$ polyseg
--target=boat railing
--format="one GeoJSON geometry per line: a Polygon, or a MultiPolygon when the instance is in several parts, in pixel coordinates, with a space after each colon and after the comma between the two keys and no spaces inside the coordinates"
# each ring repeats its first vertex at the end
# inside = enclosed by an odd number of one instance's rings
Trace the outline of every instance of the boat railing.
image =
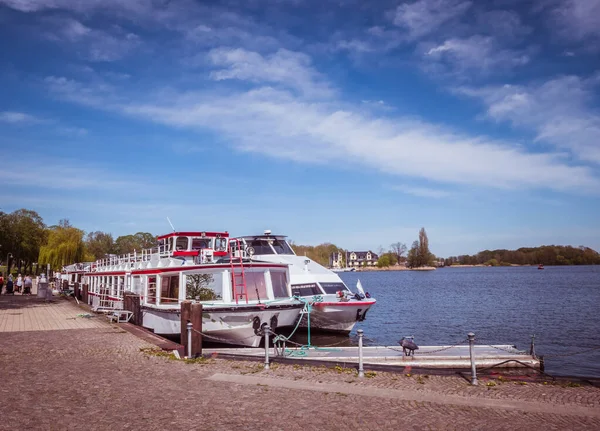
{"type": "Polygon", "coordinates": [[[111,267],[116,266],[143,262],[147,262],[155,258],[159,259],[172,257],[172,252],[165,246],[159,246],[147,249],[142,249],[139,253],[136,249],[134,252],[121,255],[114,255],[98,260],[92,264],[90,269],[93,271],[97,271],[101,268],[111,267]]]}

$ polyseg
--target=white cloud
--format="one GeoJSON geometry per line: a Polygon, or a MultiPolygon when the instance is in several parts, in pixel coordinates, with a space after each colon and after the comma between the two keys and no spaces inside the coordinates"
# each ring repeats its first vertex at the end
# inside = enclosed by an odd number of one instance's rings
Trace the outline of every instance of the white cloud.
{"type": "Polygon", "coordinates": [[[550,143],[561,149],[566,149],[572,152],[574,156],[581,160],[600,163],[600,111],[593,108],[593,100],[599,80],[594,78],[586,80],[576,76],[565,76],[537,84],[528,86],[508,85],[478,89],[462,88],[457,92],[482,100],[487,107],[487,115],[497,121],[508,121],[515,126],[532,130],[536,135],[537,140],[550,143]]]}
{"type": "Polygon", "coordinates": [[[575,41],[591,39],[589,48],[600,49],[600,0],[562,0],[552,12],[553,16],[552,23],[557,23],[559,27],[560,33],[564,38],[575,41]]]}
{"type": "Polygon", "coordinates": [[[53,30],[49,30],[48,37],[53,40],[63,43],[68,43],[80,49],[83,57],[91,61],[100,62],[108,62],[118,60],[128,55],[138,47],[141,43],[139,36],[131,32],[125,31],[119,27],[113,26],[110,32],[89,27],[75,19],[49,18],[45,21],[50,24],[53,30]]]}
{"type": "Polygon", "coordinates": [[[242,49],[229,49],[222,48],[209,51],[209,60],[216,66],[221,66],[226,68],[211,72],[210,77],[217,81],[230,79],[245,80],[257,83],[272,83],[279,84],[296,89],[305,95],[316,97],[327,97],[331,95],[332,91],[321,75],[311,66],[311,58],[305,54],[281,49],[270,55],[266,56],[242,49]]]}
{"type": "Polygon", "coordinates": [[[530,59],[528,55],[522,52],[500,48],[494,38],[476,35],[466,39],[449,39],[441,44],[424,49],[423,58],[428,66],[435,66],[434,71],[445,72],[461,75],[467,72],[475,72],[485,74],[496,73],[527,64],[530,59]]]}
{"type": "Polygon", "coordinates": [[[452,194],[442,189],[437,188],[421,187],[417,187],[404,185],[402,186],[391,186],[392,189],[403,193],[408,194],[419,197],[439,199],[440,198],[445,198],[451,196],[452,194]]]}
{"type": "MultiPolygon", "coordinates": [[[[286,91],[269,88],[260,88],[243,92],[230,92],[228,96],[205,93],[183,92],[167,100],[161,94],[152,102],[120,102],[102,101],[98,94],[95,106],[171,126],[213,131],[224,137],[238,150],[256,152],[306,163],[356,165],[395,175],[425,179],[442,183],[466,184],[505,188],[544,188],[560,190],[596,191],[600,189],[600,181],[589,167],[569,165],[561,154],[543,153],[530,153],[510,143],[497,141],[483,136],[471,136],[425,122],[403,117],[387,118],[376,118],[358,107],[334,100],[324,101],[310,101],[299,98],[286,91]]],[[[82,100],[64,92],[66,87],[78,92],[92,91],[80,85],[71,85],[63,88],[62,96],[81,103],[89,103],[89,98],[82,100]]]]}
{"type": "Polygon", "coordinates": [[[12,124],[28,124],[41,122],[41,120],[32,115],[20,112],[5,111],[0,113],[0,122],[12,124]]]}
{"type": "Polygon", "coordinates": [[[426,36],[434,32],[444,24],[460,17],[471,7],[472,1],[454,0],[417,0],[416,2],[410,3],[403,3],[396,8],[393,20],[394,24],[407,30],[410,37],[416,39],[426,36]]]}

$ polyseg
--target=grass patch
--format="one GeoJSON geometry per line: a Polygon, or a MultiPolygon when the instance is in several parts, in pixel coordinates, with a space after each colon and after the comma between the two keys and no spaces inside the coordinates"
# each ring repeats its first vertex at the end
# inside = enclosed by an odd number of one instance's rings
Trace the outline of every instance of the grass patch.
{"type": "Polygon", "coordinates": [[[152,347],[148,348],[140,348],[140,351],[144,354],[149,356],[160,357],[165,358],[171,360],[176,360],[176,358],[174,354],[155,347],[152,347]]]}

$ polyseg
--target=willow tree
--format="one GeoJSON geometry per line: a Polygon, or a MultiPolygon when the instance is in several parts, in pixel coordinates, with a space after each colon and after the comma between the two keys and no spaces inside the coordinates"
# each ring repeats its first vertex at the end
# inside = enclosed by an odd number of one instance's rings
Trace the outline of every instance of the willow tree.
{"type": "Polygon", "coordinates": [[[53,270],[60,270],[63,266],[82,261],[85,254],[85,250],[83,238],[85,232],[70,225],[69,220],[61,220],[58,226],[54,226],[49,229],[46,244],[41,247],[39,257],[40,264],[50,264],[53,270]]]}

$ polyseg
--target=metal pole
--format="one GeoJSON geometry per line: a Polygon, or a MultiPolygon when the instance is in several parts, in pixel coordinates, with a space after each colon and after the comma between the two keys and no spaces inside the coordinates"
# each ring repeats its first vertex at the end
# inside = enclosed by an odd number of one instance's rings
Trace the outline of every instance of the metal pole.
{"type": "Polygon", "coordinates": [[[187,342],[188,358],[192,358],[192,336],[193,324],[189,321],[188,320],[187,327],[187,342]]]}
{"type": "Polygon", "coordinates": [[[270,369],[269,358],[269,339],[270,327],[265,325],[264,329],[265,341],[265,358],[264,367],[265,371],[270,369]]]}
{"type": "Polygon", "coordinates": [[[470,353],[471,371],[472,374],[471,379],[471,385],[478,385],[477,377],[476,372],[476,367],[474,358],[474,354],[475,334],[471,332],[469,334],[468,332],[469,348],[470,353]]]}
{"type": "Polygon", "coordinates": [[[530,355],[534,357],[534,358],[536,357],[535,350],[535,335],[534,333],[531,337],[530,355]]]}
{"type": "Polygon", "coordinates": [[[358,338],[359,360],[358,378],[362,378],[364,377],[363,358],[363,332],[362,328],[357,330],[358,338]]]}

